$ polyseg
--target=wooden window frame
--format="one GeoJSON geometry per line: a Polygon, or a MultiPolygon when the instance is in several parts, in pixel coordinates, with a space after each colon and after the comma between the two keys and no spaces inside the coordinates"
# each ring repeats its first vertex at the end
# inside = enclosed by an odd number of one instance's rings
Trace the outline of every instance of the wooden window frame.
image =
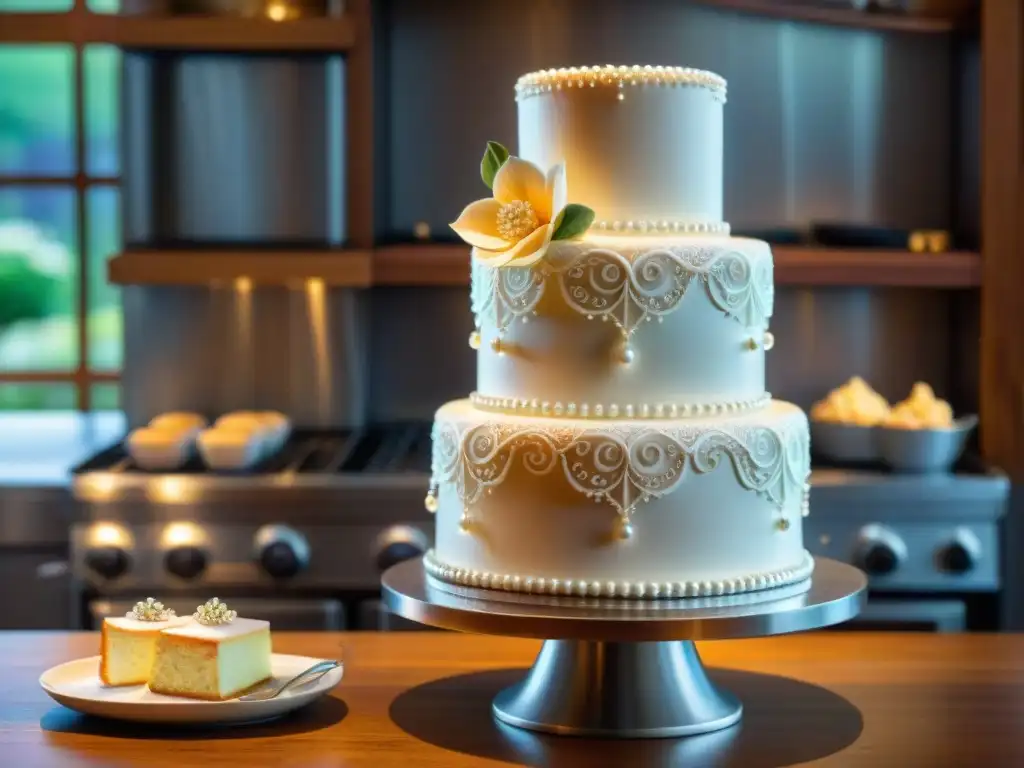
{"type": "Polygon", "coordinates": [[[120,189],[120,176],[94,175],[88,173],[85,113],[84,66],[86,45],[94,43],[104,43],[103,39],[91,40],[89,33],[93,20],[105,18],[89,10],[85,0],[76,0],[70,11],[41,14],[1,13],[1,17],[23,34],[5,34],[3,43],[22,45],[69,45],[73,52],[73,76],[72,88],[74,133],[73,172],[65,175],[0,174],[0,188],[53,187],[73,190],[75,198],[75,246],[77,253],[77,305],[75,309],[78,364],[70,371],[0,371],[0,384],[23,383],[55,384],[70,383],[76,387],[76,410],[88,411],[92,410],[92,386],[99,383],[120,381],[120,373],[93,371],[89,364],[90,344],[88,322],[90,299],[89,283],[90,255],[88,248],[90,225],[87,213],[88,189],[103,186],[120,189]]]}
{"type": "MultiPolygon", "coordinates": [[[[108,43],[120,47],[262,51],[308,51],[347,52],[347,114],[360,116],[347,122],[348,157],[358,159],[348,164],[349,242],[357,248],[369,248],[374,236],[373,157],[373,65],[371,0],[348,0],[344,16],[294,20],[284,24],[258,19],[123,16],[91,12],[85,0],[76,0],[68,12],[40,13],[2,12],[4,24],[0,32],[0,44],[36,45],[63,44],[73,49],[74,172],[67,175],[0,174],[0,188],[52,186],[74,190],[76,204],[76,246],[78,254],[77,319],[78,365],[71,371],[0,371],[0,385],[12,383],[74,383],[78,411],[89,411],[92,407],[91,387],[98,383],[120,381],[120,373],[95,371],[89,367],[89,222],[87,216],[87,189],[101,185],[121,189],[121,176],[92,175],[87,172],[84,76],[85,46],[108,43]]],[[[345,276],[352,272],[351,265],[345,264],[345,276]]]]}

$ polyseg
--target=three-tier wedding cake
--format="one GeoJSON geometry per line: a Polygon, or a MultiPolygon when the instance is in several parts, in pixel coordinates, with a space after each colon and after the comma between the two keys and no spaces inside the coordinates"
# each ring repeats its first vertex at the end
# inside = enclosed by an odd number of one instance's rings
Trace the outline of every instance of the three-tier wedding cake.
{"type": "Polygon", "coordinates": [[[809,577],[813,561],[803,546],[801,522],[808,509],[809,440],[806,416],[794,405],[773,400],[765,390],[765,353],[772,348],[773,262],[767,243],[731,236],[722,216],[724,79],[709,72],[683,68],[598,66],[544,71],[522,76],[514,88],[518,107],[518,158],[496,142],[488,143],[480,171],[493,196],[470,204],[452,226],[473,248],[472,307],[477,323],[469,344],[478,351],[477,392],[439,408],[434,425],[432,479],[425,506],[436,514],[436,543],[424,560],[432,577],[466,586],[540,594],[646,599],[731,594],[792,583],[809,577]]]}

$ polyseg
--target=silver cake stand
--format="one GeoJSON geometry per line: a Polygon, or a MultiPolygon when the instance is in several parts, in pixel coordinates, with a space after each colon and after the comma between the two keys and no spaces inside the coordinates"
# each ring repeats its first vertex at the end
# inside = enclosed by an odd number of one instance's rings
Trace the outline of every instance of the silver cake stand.
{"type": "Polygon", "coordinates": [[[733,726],[742,717],[743,705],[732,693],[720,689],[708,678],[694,642],[775,635],[819,628],[840,623],[858,614],[866,598],[867,579],[857,568],[829,559],[816,558],[813,578],[794,585],[734,596],[647,601],[538,596],[459,587],[428,577],[419,558],[391,567],[382,577],[384,602],[393,613],[426,625],[463,632],[544,639],[539,655],[522,682],[500,692],[493,701],[492,711],[499,720],[517,727],[554,734],[624,738],[674,737],[700,734],[733,726]]]}

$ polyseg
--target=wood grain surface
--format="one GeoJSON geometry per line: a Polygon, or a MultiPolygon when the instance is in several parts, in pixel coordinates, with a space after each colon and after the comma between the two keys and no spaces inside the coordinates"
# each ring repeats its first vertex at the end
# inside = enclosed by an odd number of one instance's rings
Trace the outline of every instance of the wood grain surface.
{"type": "Polygon", "coordinates": [[[988,462],[1005,470],[1016,484],[1024,480],[1024,347],[1020,342],[1021,311],[1020,294],[1024,281],[1024,259],[1020,258],[1024,238],[1024,58],[1024,5],[1019,2],[982,4],[982,197],[983,287],[981,292],[980,389],[980,437],[983,456],[988,462]]]}
{"type": "Polygon", "coordinates": [[[716,678],[744,699],[746,716],[739,726],[716,734],[688,739],[617,742],[537,736],[494,723],[489,712],[490,699],[500,688],[517,679],[537,651],[536,641],[431,633],[275,634],[275,651],[345,659],[345,677],[333,694],[288,718],[273,723],[211,730],[167,729],[101,721],[77,715],[52,702],[38,686],[38,674],[54,664],[98,652],[96,634],[0,633],[0,765],[21,768],[112,768],[125,765],[192,767],[228,765],[387,768],[391,766],[438,768],[505,765],[556,766],[736,766],[766,768],[795,765],[868,766],[875,768],[999,768],[1024,765],[1024,636],[828,633],[700,644],[701,653],[716,678]]]}

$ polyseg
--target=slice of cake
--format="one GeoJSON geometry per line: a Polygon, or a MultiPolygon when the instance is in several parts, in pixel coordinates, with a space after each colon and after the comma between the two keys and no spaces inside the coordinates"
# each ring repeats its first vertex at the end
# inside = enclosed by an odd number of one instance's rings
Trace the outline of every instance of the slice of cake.
{"type": "Polygon", "coordinates": [[[153,668],[149,681],[149,690],[160,694],[215,701],[233,698],[271,678],[271,642],[269,622],[240,618],[223,603],[215,598],[198,608],[189,624],[167,629],[159,634],[153,668]]]}
{"type": "Polygon", "coordinates": [[[137,603],[134,609],[123,617],[105,618],[102,627],[100,677],[103,683],[112,686],[140,685],[148,682],[155,655],[157,639],[162,630],[192,622],[189,617],[176,617],[173,610],[165,609],[163,605],[149,597],[146,601],[137,603]]]}

